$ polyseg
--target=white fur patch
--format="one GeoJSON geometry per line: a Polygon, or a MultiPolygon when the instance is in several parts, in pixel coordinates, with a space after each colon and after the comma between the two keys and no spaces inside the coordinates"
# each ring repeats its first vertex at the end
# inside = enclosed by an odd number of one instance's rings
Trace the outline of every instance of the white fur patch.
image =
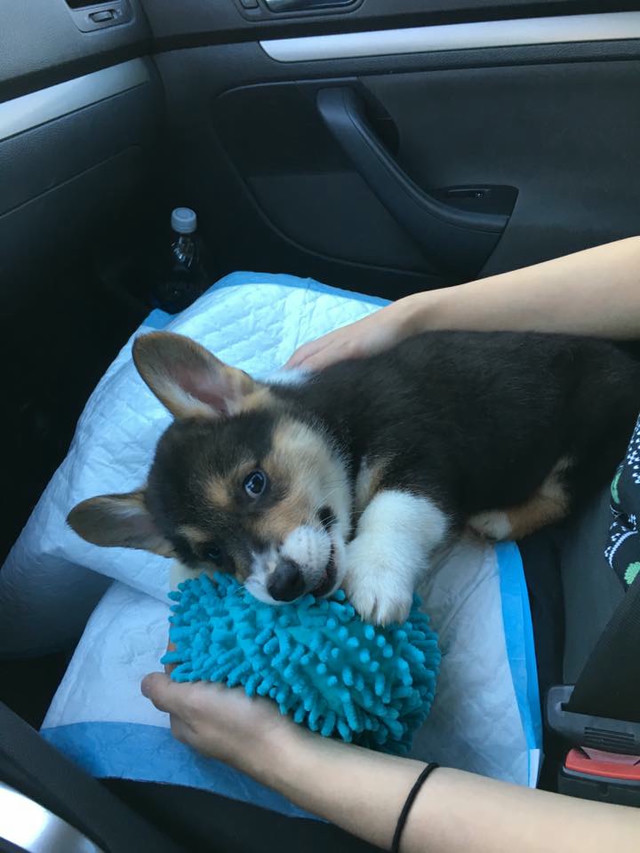
{"type": "Polygon", "coordinates": [[[294,529],[285,540],[280,550],[281,556],[289,559],[301,567],[306,584],[310,588],[317,586],[321,581],[331,553],[331,541],[328,533],[324,530],[318,529],[305,525],[294,529]]]}
{"type": "Polygon", "coordinates": [[[449,528],[449,522],[446,516],[431,499],[398,490],[386,490],[376,494],[360,518],[355,539],[347,546],[345,587],[352,603],[364,620],[382,624],[405,621],[409,613],[415,589],[421,577],[427,569],[430,555],[443,541],[449,528]]]}
{"type": "Polygon", "coordinates": [[[212,577],[216,570],[209,567],[202,567],[198,569],[193,569],[186,566],[177,560],[173,560],[170,567],[170,590],[176,590],[181,582],[198,577],[201,573],[212,577]]]}
{"type": "Polygon", "coordinates": [[[477,533],[486,538],[498,541],[502,541],[508,539],[512,532],[512,528],[507,513],[503,511],[496,510],[494,511],[486,511],[478,514],[469,519],[469,527],[477,533]]]}
{"type": "Polygon", "coordinates": [[[364,456],[361,461],[357,475],[355,485],[355,506],[358,511],[363,509],[366,505],[369,499],[373,480],[373,471],[366,456],[364,456]]]}
{"type": "Polygon", "coordinates": [[[267,589],[269,578],[275,569],[280,558],[290,559],[299,566],[305,580],[306,588],[311,590],[320,585],[324,578],[324,573],[333,549],[336,580],[333,588],[328,594],[340,586],[344,575],[345,560],[344,551],[344,540],[338,532],[331,534],[323,529],[317,529],[309,525],[304,525],[294,529],[285,540],[279,549],[273,546],[261,553],[252,553],[251,573],[245,582],[246,589],[258,600],[268,604],[280,605],[285,602],[273,600],[267,589]]]}
{"type": "Polygon", "coordinates": [[[254,598],[265,603],[274,604],[282,603],[274,600],[267,591],[266,586],[268,579],[275,569],[278,557],[278,552],[276,546],[271,546],[264,551],[260,552],[252,552],[251,570],[249,575],[245,582],[245,586],[254,598]]]}
{"type": "Polygon", "coordinates": [[[298,386],[304,384],[313,374],[307,369],[299,368],[285,370],[283,369],[268,374],[262,381],[270,385],[298,386]]]}
{"type": "Polygon", "coordinates": [[[245,587],[252,596],[258,601],[275,606],[283,605],[285,601],[276,601],[267,591],[265,583],[260,578],[253,573],[245,582],[245,587]]]}

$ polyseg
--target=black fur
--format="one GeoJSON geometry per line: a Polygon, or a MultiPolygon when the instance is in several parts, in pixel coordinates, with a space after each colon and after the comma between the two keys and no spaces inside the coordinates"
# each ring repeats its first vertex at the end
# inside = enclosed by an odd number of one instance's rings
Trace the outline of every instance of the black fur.
{"type": "Polygon", "coordinates": [[[567,457],[573,462],[564,477],[574,507],[604,485],[622,457],[640,407],[640,367],[612,344],[594,339],[560,335],[453,332],[442,331],[421,334],[380,355],[330,366],[304,385],[272,389],[301,415],[310,413],[321,421],[345,450],[355,472],[361,457],[389,459],[382,486],[409,488],[433,497],[454,520],[461,523],[479,511],[510,508],[527,500],[561,458],[567,457]]]}
{"type": "MultiPolygon", "coordinates": [[[[232,552],[238,559],[264,544],[250,539],[237,520],[266,509],[285,495],[287,483],[279,483],[252,505],[239,481],[231,510],[212,513],[205,492],[209,474],[225,474],[245,459],[258,468],[271,447],[273,431],[282,410],[313,425],[322,425],[343,453],[354,479],[362,458],[386,461],[381,487],[410,489],[433,499],[448,516],[454,528],[462,526],[472,515],[487,510],[507,509],[527,501],[561,458],[568,457],[572,463],[563,476],[573,508],[589,498],[609,480],[623,455],[640,406],[640,366],[613,345],[593,339],[555,335],[499,333],[431,332],[414,337],[383,354],[333,365],[301,385],[271,387],[280,404],[272,408],[252,410],[229,419],[192,418],[175,421],[160,440],[149,478],[146,502],[158,528],[173,545],[181,561],[191,567],[206,559],[207,548],[226,543],[220,567],[234,571],[232,552]],[[176,532],[185,523],[210,532],[210,541],[196,547],[176,532]]],[[[327,506],[320,509],[319,522],[329,527],[334,521],[327,506]]]]}
{"type": "Polygon", "coordinates": [[[245,458],[257,468],[269,451],[276,414],[267,410],[238,415],[233,419],[211,420],[199,418],[178,419],[168,428],[159,441],[149,477],[146,498],[147,507],[160,531],[174,547],[179,559],[188,567],[207,561],[207,553],[210,547],[220,548],[220,543],[226,543],[221,558],[215,562],[226,571],[234,571],[232,551],[237,554],[248,553],[251,547],[259,550],[263,543],[249,539],[246,531],[239,528],[237,520],[238,510],[247,515],[260,512],[283,497],[283,484],[271,485],[257,505],[248,498],[239,481],[233,499],[235,505],[226,512],[218,510],[213,514],[206,492],[210,474],[227,475],[245,458]],[[193,544],[175,531],[182,525],[193,525],[210,532],[210,539],[195,550],[193,544]]]}

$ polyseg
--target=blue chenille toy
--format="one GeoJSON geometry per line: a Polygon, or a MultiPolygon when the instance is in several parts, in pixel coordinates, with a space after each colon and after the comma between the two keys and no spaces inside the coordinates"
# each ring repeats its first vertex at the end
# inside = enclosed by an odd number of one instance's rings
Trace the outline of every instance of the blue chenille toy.
{"type": "Polygon", "coordinates": [[[232,577],[220,574],[212,580],[205,575],[183,582],[171,598],[176,602],[172,608],[170,640],[174,648],[163,657],[163,663],[176,665],[170,676],[177,681],[213,681],[243,687],[249,696],[269,696],[277,703],[281,712],[325,736],[333,736],[371,748],[398,753],[408,752],[414,732],[426,720],[433,700],[441,656],[436,635],[430,628],[428,617],[419,611],[417,598],[408,623],[377,628],[362,621],[341,590],[325,601],[308,595],[290,604],[275,606],[259,602],[232,577]]]}

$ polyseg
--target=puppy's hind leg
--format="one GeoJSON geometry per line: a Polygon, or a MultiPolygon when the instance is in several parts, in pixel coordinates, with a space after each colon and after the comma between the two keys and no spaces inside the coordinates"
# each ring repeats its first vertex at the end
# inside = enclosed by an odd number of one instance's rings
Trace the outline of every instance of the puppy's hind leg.
{"type": "Polygon", "coordinates": [[[364,620],[379,624],[405,621],[409,614],[415,589],[422,574],[427,568],[430,556],[444,540],[451,527],[451,521],[432,499],[406,491],[392,489],[379,491],[365,509],[358,524],[355,539],[347,546],[345,588],[349,599],[364,620]]]}
{"type": "Polygon", "coordinates": [[[570,507],[569,490],[564,476],[570,464],[564,457],[554,467],[551,472],[532,496],[522,504],[503,510],[492,510],[480,513],[469,519],[468,526],[477,533],[486,538],[497,541],[510,540],[518,540],[544,526],[560,520],[568,514],[570,507]]]}

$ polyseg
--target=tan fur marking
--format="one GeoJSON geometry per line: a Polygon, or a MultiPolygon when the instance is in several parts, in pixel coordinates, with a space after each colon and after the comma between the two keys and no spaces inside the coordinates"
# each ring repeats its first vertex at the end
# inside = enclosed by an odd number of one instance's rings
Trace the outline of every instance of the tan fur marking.
{"type": "Polygon", "coordinates": [[[287,491],[286,496],[256,522],[256,534],[271,541],[276,539],[281,541],[298,526],[313,522],[315,513],[320,509],[326,496],[339,486],[335,460],[332,456],[330,447],[321,433],[299,422],[285,419],[274,430],[272,448],[264,463],[264,468],[275,481],[283,484],[287,491]]]}
{"type": "Polygon", "coordinates": [[[229,511],[233,508],[233,504],[231,486],[231,477],[224,477],[211,476],[205,486],[205,499],[211,504],[213,508],[218,510],[229,511]]]}
{"type": "Polygon", "coordinates": [[[247,399],[258,395],[261,389],[245,371],[224,364],[220,372],[226,383],[229,393],[228,409],[231,416],[239,414],[249,408],[255,408],[256,406],[246,406],[247,399]]]}
{"type": "Polygon", "coordinates": [[[211,505],[214,510],[231,511],[235,509],[235,502],[234,497],[238,489],[238,485],[242,483],[245,478],[256,466],[256,460],[245,458],[234,467],[231,472],[223,476],[212,475],[206,483],[204,491],[205,498],[211,505]]]}
{"type": "Polygon", "coordinates": [[[206,543],[209,538],[209,534],[204,530],[194,525],[185,524],[178,527],[176,531],[193,545],[201,545],[206,543]]]}
{"type": "Polygon", "coordinates": [[[244,412],[251,411],[262,408],[273,408],[278,402],[268,387],[255,385],[255,390],[243,397],[241,402],[238,408],[238,412],[244,412]]]}
{"type": "Polygon", "coordinates": [[[564,518],[569,513],[569,497],[559,475],[569,467],[571,461],[564,458],[559,461],[534,495],[527,501],[520,506],[508,509],[506,513],[511,529],[511,538],[518,539],[527,535],[546,525],[564,518]]]}
{"type": "Polygon", "coordinates": [[[280,502],[261,517],[255,524],[256,534],[262,538],[274,541],[281,542],[297,527],[308,522],[308,504],[306,496],[302,490],[293,490],[280,502]]]}
{"type": "Polygon", "coordinates": [[[355,490],[355,506],[356,512],[362,512],[378,491],[388,464],[388,459],[379,459],[370,464],[366,458],[362,462],[357,476],[355,490]]]}

